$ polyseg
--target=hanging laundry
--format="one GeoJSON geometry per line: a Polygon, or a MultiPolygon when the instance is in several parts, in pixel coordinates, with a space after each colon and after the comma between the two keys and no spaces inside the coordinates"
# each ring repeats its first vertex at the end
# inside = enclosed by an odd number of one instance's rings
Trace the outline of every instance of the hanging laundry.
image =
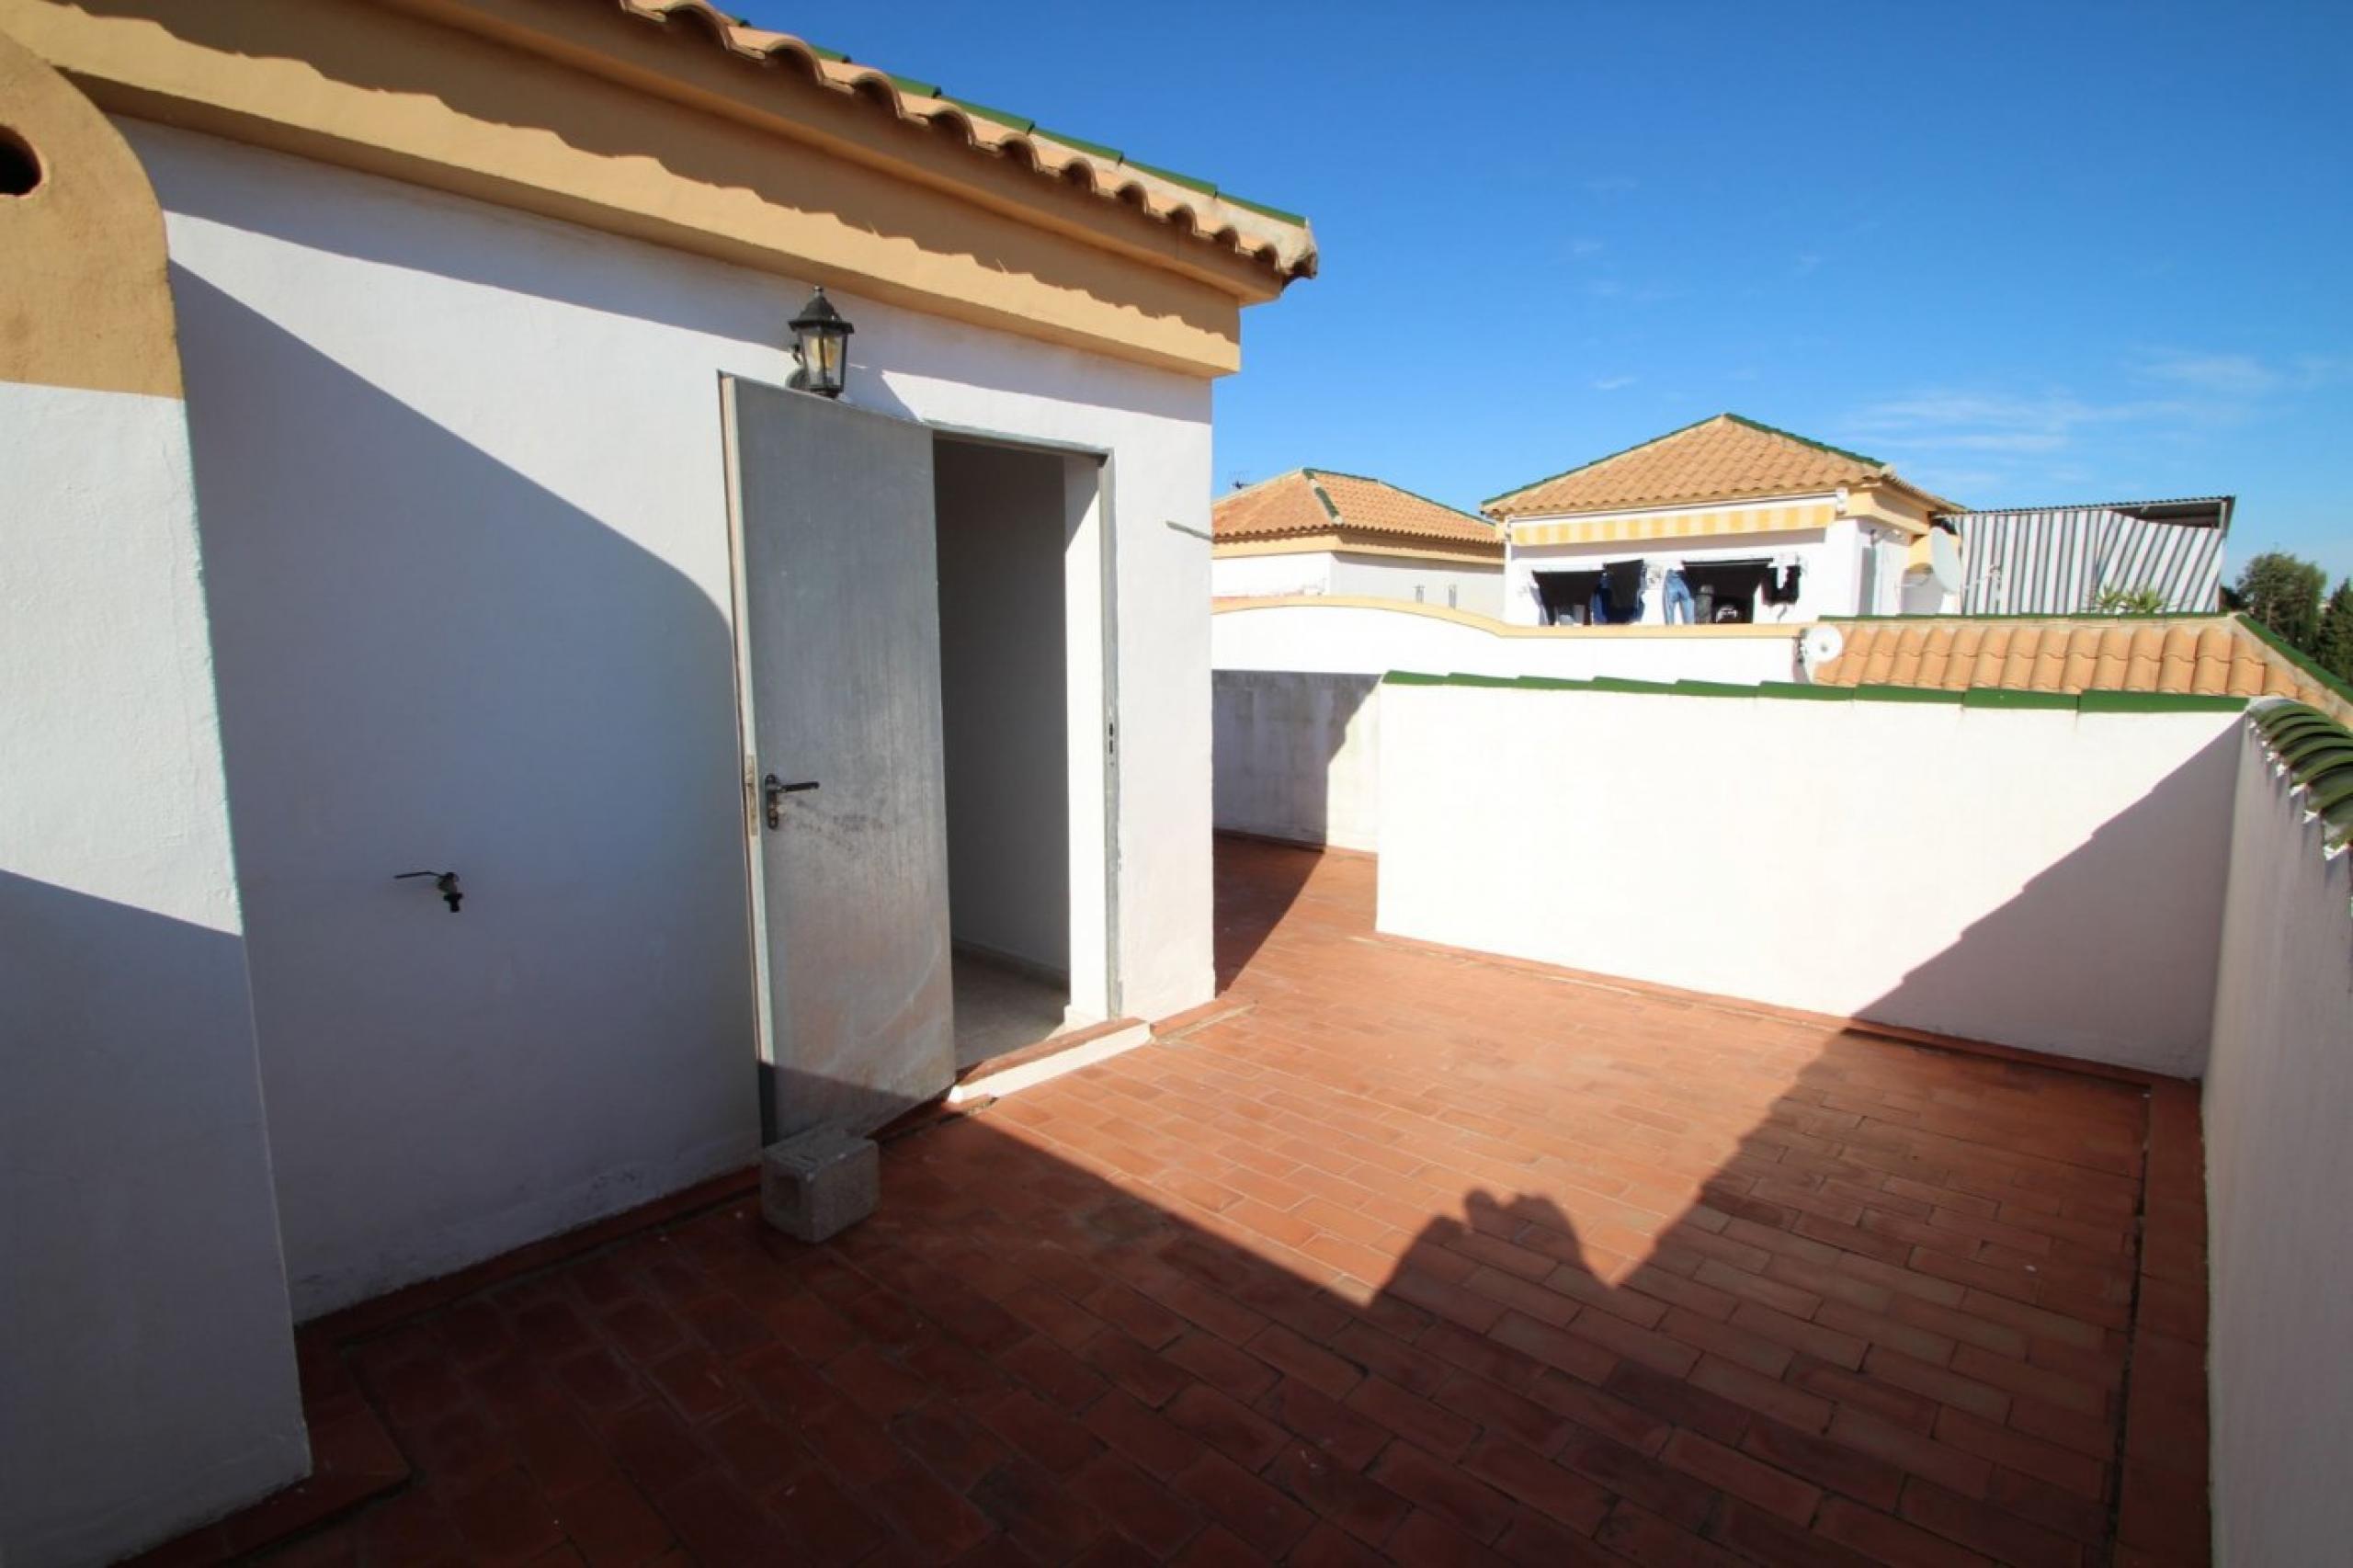
{"type": "Polygon", "coordinates": [[[1604,569],[1604,584],[1608,592],[1609,618],[1612,623],[1631,622],[1639,619],[1643,611],[1645,562],[1640,559],[1608,562],[1604,569]]]}

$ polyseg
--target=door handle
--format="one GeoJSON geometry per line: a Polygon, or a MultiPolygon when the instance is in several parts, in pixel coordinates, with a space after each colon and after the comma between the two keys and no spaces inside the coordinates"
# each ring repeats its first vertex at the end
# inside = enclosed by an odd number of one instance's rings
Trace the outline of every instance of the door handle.
{"type": "Polygon", "coordinates": [[[771,829],[781,828],[781,798],[788,794],[817,790],[820,787],[819,781],[810,780],[787,783],[780,780],[772,771],[764,777],[762,784],[767,826],[771,829]]]}

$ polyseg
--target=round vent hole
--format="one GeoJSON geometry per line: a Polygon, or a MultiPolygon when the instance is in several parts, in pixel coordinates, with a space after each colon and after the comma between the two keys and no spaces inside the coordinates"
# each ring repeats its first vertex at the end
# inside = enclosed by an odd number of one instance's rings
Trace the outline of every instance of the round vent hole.
{"type": "Polygon", "coordinates": [[[28,143],[6,128],[0,128],[0,197],[20,197],[29,194],[40,184],[43,176],[40,160],[28,143]]]}

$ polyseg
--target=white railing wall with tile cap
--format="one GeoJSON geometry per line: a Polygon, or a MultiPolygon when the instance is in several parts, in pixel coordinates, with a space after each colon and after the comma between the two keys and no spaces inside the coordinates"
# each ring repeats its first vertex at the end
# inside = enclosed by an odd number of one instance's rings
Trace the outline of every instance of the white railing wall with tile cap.
{"type": "Polygon", "coordinates": [[[1211,665],[1220,670],[1291,670],[1381,676],[1393,669],[1455,671],[1492,676],[1572,678],[1614,676],[1663,681],[1692,679],[1748,683],[1797,678],[1797,638],[1808,626],[1795,623],[1727,626],[1519,627],[1466,611],[1387,600],[1346,597],[1290,596],[1216,602],[1211,618],[1211,665]]]}
{"type": "Polygon", "coordinates": [[[2340,1561],[2353,1532],[2353,1488],[2346,1484],[2345,1456],[2353,1450],[2353,1226],[2347,1223],[2347,1193],[2353,1193],[2353,855],[2343,843],[2353,735],[2334,722],[2297,722],[2313,710],[2277,701],[2264,704],[2242,725],[2232,824],[2232,852],[2203,1111],[2208,1172],[2211,1476],[2216,1561],[2230,1567],[2340,1561]]]}
{"type": "Polygon", "coordinates": [[[2227,869],[2237,712],[2229,701],[2112,695],[1946,694],[1803,687],[1650,689],[1450,679],[1422,685],[1393,675],[1381,689],[1379,926],[1384,932],[1723,994],[2190,1077],[2203,1068],[2227,869]]]}

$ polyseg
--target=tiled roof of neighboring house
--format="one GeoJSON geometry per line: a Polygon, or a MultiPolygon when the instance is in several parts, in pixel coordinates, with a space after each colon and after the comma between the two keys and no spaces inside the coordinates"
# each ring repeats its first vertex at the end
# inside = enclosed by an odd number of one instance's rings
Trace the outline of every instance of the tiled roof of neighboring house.
{"type": "Polygon", "coordinates": [[[864,99],[896,119],[960,139],[978,154],[1018,161],[1043,177],[1057,179],[1139,211],[1204,243],[1223,245],[1251,258],[1285,278],[1314,276],[1319,262],[1314,239],[1305,217],[1239,198],[1199,179],[1131,160],[1120,151],[1046,130],[1027,118],[949,95],[939,86],[892,74],[786,33],[753,27],[701,0],[610,0],[628,15],[665,24],[682,21],[703,31],[717,46],[757,64],[789,66],[816,84],[864,99]]]}
{"type": "Polygon", "coordinates": [[[2073,694],[2092,690],[2245,697],[2274,695],[2293,698],[2343,716],[2353,715],[2353,700],[2292,655],[2277,649],[2239,617],[2215,616],[2130,619],[2109,617],[2013,619],[1925,617],[1833,622],[1845,639],[1841,655],[1814,671],[1815,683],[1840,686],[1896,686],[1944,690],[2000,689],[2073,694]]]}
{"type": "Polygon", "coordinates": [[[1495,525],[1373,479],[1304,467],[1219,497],[1212,506],[1213,533],[1217,543],[1344,532],[1489,547],[1501,555],[1502,539],[1495,525]]]}
{"type": "Polygon", "coordinates": [[[1498,518],[1636,508],[1686,503],[1813,494],[1865,483],[1887,486],[1917,498],[1932,511],[1954,510],[1954,505],[1911,485],[1879,460],[1829,446],[1725,413],[1491,499],[1481,509],[1498,518]]]}

